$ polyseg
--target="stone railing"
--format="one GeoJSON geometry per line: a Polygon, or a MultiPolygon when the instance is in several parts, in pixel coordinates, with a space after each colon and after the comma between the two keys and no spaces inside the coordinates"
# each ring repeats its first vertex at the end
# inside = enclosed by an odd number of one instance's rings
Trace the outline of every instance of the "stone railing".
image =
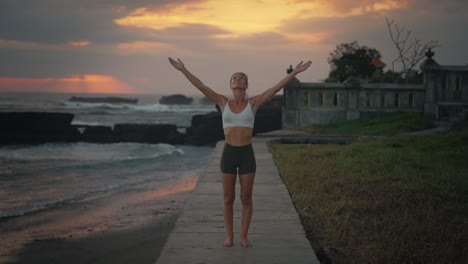
{"type": "Polygon", "coordinates": [[[424,112],[425,90],[424,84],[384,84],[362,83],[305,83],[295,82],[286,87],[284,92],[283,123],[284,128],[302,127],[311,124],[324,124],[356,119],[365,116],[378,113],[404,111],[419,112],[424,112]]]}

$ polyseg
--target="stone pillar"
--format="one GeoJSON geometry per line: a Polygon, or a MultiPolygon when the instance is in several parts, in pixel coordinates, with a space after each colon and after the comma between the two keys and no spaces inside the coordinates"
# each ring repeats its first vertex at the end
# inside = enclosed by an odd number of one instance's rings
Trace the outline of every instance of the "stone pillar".
{"type": "Polygon", "coordinates": [[[438,106],[436,101],[437,95],[436,96],[437,88],[437,84],[439,80],[437,72],[433,71],[428,71],[424,72],[425,93],[424,110],[424,116],[432,120],[437,120],[439,119],[438,114],[438,106]]]}
{"type": "Polygon", "coordinates": [[[426,90],[426,93],[424,105],[424,115],[428,118],[432,120],[438,120],[437,89],[438,84],[440,84],[439,77],[440,79],[440,65],[433,59],[434,53],[429,49],[425,54],[427,58],[421,65],[420,67],[424,74],[424,82],[426,90]]]}
{"type": "Polygon", "coordinates": [[[353,120],[358,119],[360,118],[359,103],[359,90],[357,86],[349,85],[346,86],[347,94],[347,101],[346,110],[347,108],[346,115],[346,120],[353,120]]]}

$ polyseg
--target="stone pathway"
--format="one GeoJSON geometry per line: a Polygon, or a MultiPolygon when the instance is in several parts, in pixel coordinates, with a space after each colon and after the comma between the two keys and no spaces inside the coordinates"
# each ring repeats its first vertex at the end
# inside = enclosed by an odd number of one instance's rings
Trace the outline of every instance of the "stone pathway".
{"type": "Polygon", "coordinates": [[[219,161],[224,142],[219,142],[212,154],[208,163],[200,177],[197,185],[176,224],[157,262],[159,264],[184,263],[201,264],[236,263],[245,264],[254,263],[259,264],[263,263],[276,264],[285,263],[306,264],[320,264],[306,237],[298,216],[291,201],[289,194],[282,180],[265,143],[267,139],[255,138],[253,144],[257,160],[257,173],[255,181],[253,197],[254,203],[254,211],[249,234],[249,239],[254,246],[250,248],[242,248],[239,240],[241,207],[239,192],[239,182],[236,186],[236,199],[234,207],[234,226],[235,234],[234,247],[224,248],[222,244],[225,238],[222,208],[222,186],[219,168],[219,161]]]}

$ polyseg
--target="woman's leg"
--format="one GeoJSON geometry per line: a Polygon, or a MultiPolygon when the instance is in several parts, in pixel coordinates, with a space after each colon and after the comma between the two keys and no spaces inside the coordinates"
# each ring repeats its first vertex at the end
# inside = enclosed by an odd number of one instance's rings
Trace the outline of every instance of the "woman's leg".
{"type": "Polygon", "coordinates": [[[222,175],[224,204],[223,206],[224,220],[225,228],[227,236],[226,241],[222,244],[226,247],[232,246],[234,237],[233,232],[233,205],[235,198],[235,192],[236,174],[227,174],[223,173],[222,175]]]}
{"type": "Polygon", "coordinates": [[[251,173],[245,174],[239,176],[240,180],[241,190],[242,212],[241,233],[241,245],[245,247],[250,247],[252,246],[247,237],[252,215],[253,209],[252,195],[254,179],[255,177],[255,173],[251,173]]]}

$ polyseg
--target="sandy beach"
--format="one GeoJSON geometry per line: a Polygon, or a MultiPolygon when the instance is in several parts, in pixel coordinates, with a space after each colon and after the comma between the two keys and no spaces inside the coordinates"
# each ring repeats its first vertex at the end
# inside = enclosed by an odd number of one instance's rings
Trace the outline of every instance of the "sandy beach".
{"type": "Polygon", "coordinates": [[[3,220],[0,224],[0,263],[150,263],[154,263],[157,259],[174,224],[196,184],[198,176],[167,183],[157,183],[149,189],[147,183],[143,191],[136,188],[91,201],[76,203],[19,217],[3,220]]]}

